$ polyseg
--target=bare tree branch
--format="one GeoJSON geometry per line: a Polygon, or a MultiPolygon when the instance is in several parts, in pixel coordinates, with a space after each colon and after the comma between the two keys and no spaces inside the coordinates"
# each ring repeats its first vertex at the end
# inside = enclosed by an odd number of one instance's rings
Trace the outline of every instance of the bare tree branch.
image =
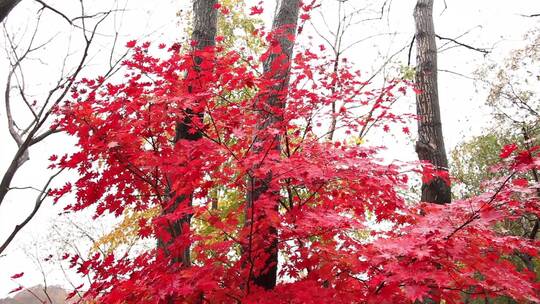
{"type": "Polygon", "coordinates": [[[13,240],[18,233],[25,227],[36,214],[40,208],[43,202],[47,198],[49,191],[49,187],[51,183],[63,170],[63,168],[56,173],[51,176],[42,189],[42,190],[38,196],[35,201],[34,207],[31,213],[26,217],[24,221],[17,225],[16,225],[14,229],[8,237],[0,247],[0,255],[4,251],[13,240]]]}
{"type": "Polygon", "coordinates": [[[520,16],[529,18],[540,17],[540,13],[536,13],[538,14],[528,14],[530,15],[524,14],[520,14],[520,16]]]}
{"type": "Polygon", "coordinates": [[[412,65],[411,64],[411,57],[414,44],[416,37],[416,35],[414,35],[409,46],[408,53],[407,67],[408,66],[412,65]]]}
{"type": "Polygon", "coordinates": [[[40,0],[33,0],[35,1],[42,5],[42,9],[40,10],[47,9],[53,12],[61,17],[65,20],[70,24],[73,25],[73,23],[71,19],[66,16],[66,15],[54,8],[50,6],[44,2],[40,0]]]}
{"type": "Polygon", "coordinates": [[[460,46],[462,46],[469,49],[486,54],[488,54],[492,51],[487,49],[474,47],[464,43],[458,41],[454,39],[450,38],[443,37],[439,35],[435,35],[438,39],[450,41],[460,46]]]}

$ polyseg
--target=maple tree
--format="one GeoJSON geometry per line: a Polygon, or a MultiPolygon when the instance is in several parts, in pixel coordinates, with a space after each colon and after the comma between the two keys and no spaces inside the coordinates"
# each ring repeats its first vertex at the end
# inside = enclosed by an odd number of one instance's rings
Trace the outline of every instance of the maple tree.
{"type": "MultiPolygon", "coordinates": [[[[423,172],[425,180],[441,176],[427,166],[388,164],[377,155],[381,148],[352,144],[345,140],[325,141],[325,123],[336,99],[345,104],[335,113],[345,134],[356,134],[367,124],[387,130],[391,124],[404,124],[404,119],[388,111],[399,94],[407,94],[409,84],[397,79],[378,91],[364,91],[366,81],[344,61],[338,71],[329,70],[325,55],[306,49],[287,57],[295,40],[296,27],[290,23],[277,25],[268,33],[261,29],[252,33],[266,42],[267,51],[258,58],[244,58],[240,52],[223,47],[223,37],[216,37],[216,47],[185,49],[178,44],[153,46],[149,43],[128,42],[133,56],[124,62],[125,79],[117,84],[100,77],[79,81],[70,98],[58,111],[56,125],[77,138],[78,152],[51,159],[54,167],[77,170],[79,179],[51,192],[58,199],[69,192],[77,195],[65,208],[71,212],[94,207],[96,217],[109,213],[120,217],[125,211],[169,210],[138,219],[138,237],[160,239],[162,246],[137,254],[98,253],[87,259],[72,253],[63,256],[81,275],[92,275],[91,285],[78,287],[85,290],[87,299],[104,303],[319,303],[321,299],[338,303],[409,303],[428,299],[459,304],[464,293],[477,297],[506,295],[517,300],[539,301],[538,284],[528,269],[519,269],[507,259],[518,252],[537,258],[539,241],[500,234],[494,226],[501,219],[518,217],[525,213],[540,214],[538,200],[527,181],[515,177],[516,172],[524,172],[538,166],[538,148],[505,150],[503,165],[510,174],[494,182],[486,193],[446,205],[408,203],[400,193],[407,187],[409,172],[423,172]],[[188,134],[197,135],[196,140],[175,138],[177,122],[184,122],[188,134]],[[356,107],[373,109],[369,121],[360,118],[356,107]],[[177,204],[178,198],[190,197],[193,204],[177,204]],[[192,256],[189,264],[183,262],[182,257],[187,249],[192,256]],[[182,222],[182,229],[176,230],[170,226],[182,222]],[[340,80],[339,89],[332,86],[335,78],[340,80]]],[[[301,3],[298,15],[300,31],[315,3],[301,3]]],[[[259,5],[251,11],[260,13],[259,5]]]]}

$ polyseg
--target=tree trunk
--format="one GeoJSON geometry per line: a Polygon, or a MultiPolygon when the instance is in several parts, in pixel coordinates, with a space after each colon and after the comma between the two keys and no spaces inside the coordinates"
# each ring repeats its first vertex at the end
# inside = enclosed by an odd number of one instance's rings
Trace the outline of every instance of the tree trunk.
{"type": "MultiPolygon", "coordinates": [[[[278,229],[268,222],[265,212],[278,212],[279,203],[276,199],[273,203],[271,210],[261,211],[256,209],[259,198],[265,194],[275,197],[279,196],[279,191],[267,193],[273,177],[272,171],[263,178],[249,178],[246,208],[246,227],[260,226],[257,230],[257,236],[251,236],[249,244],[244,249],[244,253],[248,256],[246,266],[250,267],[250,271],[247,284],[248,294],[251,282],[258,286],[268,290],[276,287],[278,263],[278,229]],[[252,269],[258,258],[265,258],[262,269],[252,269]]],[[[279,80],[268,95],[262,96],[263,102],[255,106],[265,110],[260,113],[272,113],[272,107],[285,108],[285,94],[289,81],[289,68],[293,51],[300,5],[300,0],[278,0],[278,7],[273,22],[272,29],[275,41],[281,46],[282,54],[271,54],[264,63],[264,74],[273,80],[279,80]],[[271,69],[277,66],[281,67],[276,70],[271,69]],[[280,58],[284,58],[282,62],[277,62],[280,58]]],[[[268,114],[263,117],[257,128],[263,130],[283,120],[280,115],[268,114]]],[[[268,149],[281,151],[280,143],[281,135],[276,135],[271,138],[256,138],[254,141],[272,143],[268,149]]],[[[254,150],[258,153],[264,152],[259,149],[254,150]]]]}
{"type": "MultiPolygon", "coordinates": [[[[217,29],[217,11],[215,7],[217,0],[193,0],[193,26],[192,40],[197,42],[194,47],[194,52],[200,51],[206,48],[215,46],[215,40],[217,29]]],[[[192,127],[192,122],[194,118],[202,120],[205,113],[199,110],[185,109],[186,115],[183,121],[177,123],[174,141],[175,144],[182,140],[196,141],[202,138],[202,134],[200,131],[192,132],[188,132],[192,127]]],[[[189,213],[176,222],[170,224],[170,231],[172,238],[169,244],[164,244],[161,240],[157,240],[159,245],[165,247],[165,251],[168,252],[166,246],[173,242],[174,239],[189,231],[183,231],[190,228],[191,216],[189,213]]],[[[192,195],[188,196],[184,195],[177,197],[173,205],[163,211],[165,214],[174,212],[177,208],[183,204],[192,205],[192,195]]],[[[191,266],[190,247],[188,244],[182,251],[181,255],[173,257],[173,261],[180,263],[185,267],[191,266]]],[[[199,73],[202,61],[202,57],[194,56],[194,73],[199,73]]],[[[189,92],[192,93],[202,89],[201,87],[189,87],[189,92]]],[[[171,197],[175,196],[173,192],[169,191],[171,197]]]]}
{"type": "MultiPolygon", "coordinates": [[[[418,120],[418,140],[416,144],[416,151],[421,161],[429,161],[438,170],[448,172],[448,162],[445,149],[441,122],[438,92],[437,69],[437,50],[433,19],[433,4],[434,0],[418,0],[414,12],[414,16],[416,27],[417,63],[416,72],[416,85],[420,92],[417,95],[416,100],[418,120]]],[[[448,204],[451,200],[451,192],[450,185],[439,177],[435,177],[428,182],[422,184],[422,201],[440,204],[448,204]]]]}
{"type": "Polygon", "coordinates": [[[21,0],[0,0],[0,22],[4,21],[4,19],[8,16],[11,11],[21,0]]]}

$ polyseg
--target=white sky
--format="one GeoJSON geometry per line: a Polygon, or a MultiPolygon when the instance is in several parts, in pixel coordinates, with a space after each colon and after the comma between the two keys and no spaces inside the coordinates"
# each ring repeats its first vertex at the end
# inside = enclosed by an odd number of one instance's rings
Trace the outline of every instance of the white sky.
{"type": "MultiPolygon", "coordinates": [[[[496,47],[488,59],[500,60],[511,49],[522,45],[522,37],[528,29],[537,24],[540,18],[523,18],[520,14],[540,13],[540,0],[446,0],[448,7],[441,16],[443,2],[438,0],[435,10],[435,27],[439,35],[453,38],[473,28],[470,33],[458,40],[479,47],[496,47]]],[[[478,134],[489,121],[488,111],[482,106],[486,96],[486,91],[477,91],[471,80],[446,73],[439,74],[441,112],[447,149],[451,149],[467,135],[478,134]]],[[[149,36],[148,40],[159,42],[170,42],[182,36],[176,12],[183,6],[189,5],[188,0],[161,0],[157,1],[129,0],[119,0],[119,8],[126,4],[126,12],[115,20],[121,35],[120,48],[129,40],[149,36]]],[[[346,39],[352,41],[380,32],[396,33],[392,39],[384,38],[370,40],[351,49],[346,55],[359,68],[367,73],[378,65],[388,51],[392,52],[409,43],[414,31],[412,15],[415,0],[394,0],[388,20],[354,28],[346,39]]],[[[46,202],[36,217],[13,242],[6,255],[0,258],[0,299],[17,286],[8,277],[23,270],[27,274],[20,280],[26,287],[41,283],[41,276],[24,252],[32,251],[46,252],[51,224],[59,219],[55,216],[62,209],[46,202]]],[[[28,88],[38,97],[58,73],[59,64],[68,50],[68,25],[50,12],[45,12],[46,17],[42,24],[43,30],[39,32],[40,41],[44,41],[58,33],[58,38],[39,56],[46,64],[33,60],[26,66],[28,78],[27,82],[34,86],[28,88]]],[[[61,154],[71,148],[70,140],[60,136],[47,140],[46,144],[31,150],[31,159],[16,177],[12,185],[16,186],[41,185],[46,177],[43,165],[51,153],[61,154]]],[[[16,224],[20,222],[33,206],[34,193],[30,191],[11,191],[0,209],[0,243],[4,240],[16,224]]],[[[482,55],[462,48],[455,48],[439,54],[439,68],[469,75],[486,61],[482,55]]],[[[31,0],[23,0],[7,19],[7,28],[12,33],[19,33],[33,26],[38,5],[31,0]]],[[[389,156],[410,159],[415,157],[409,138],[386,137],[382,138],[371,138],[371,143],[389,145],[389,156]]],[[[0,173],[6,168],[16,147],[5,128],[5,113],[1,99],[0,122],[0,173]]],[[[107,60],[112,38],[102,35],[99,42],[102,50],[94,49],[93,64],[88,68],[88,75],[97,75],[107,60]]],[[[49,4],[76,17],[77,0],[48,0],[49,4]]],[[[95,0],[87,10],[96,12],[111,7],[112,0],[95,0]]],[[[0,55],[0,90],[3,90],[8,69],[7,61],[0,55]]],[[[332,0],[324,0],[325,4],[325,16],[327,20],[332,20],[332,0]]],[[[414,111],[414,99],[402,99],[402,107],[414,111]]],[[[62,276],[52,272],[48,283],[62,282],[62,276]]],[[[113,22],[104,26],[104,34],[113,34],[113,22]]],[[[73,40],[71,52],[77,51],[77,41],[73,40]]],[[[320,19],[314,16],[315,24],[321,28],[320,19]]],[[[397,58],[406,63],[406,53],[397,58]]],[[[273,8],[273,1],[267,0],[267,6],[273,8]]],[[[74,233],[70,238],[77,239],[79,235],[74,233]]],[[[2,39],[0,45],[5,47],[6,41],[2,39]]]]}

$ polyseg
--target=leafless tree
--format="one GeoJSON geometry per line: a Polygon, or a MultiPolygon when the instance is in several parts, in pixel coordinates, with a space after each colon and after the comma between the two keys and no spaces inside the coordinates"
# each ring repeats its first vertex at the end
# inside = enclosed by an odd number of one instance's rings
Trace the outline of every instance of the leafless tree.
{"type": "MultiPolygon", "coordinates": [[[[11,139],[16,143],[16,149],[9,162],[7,168],[1,175],[0,188],[0,208],[5,208],[6,197],[10,191],[34,191],[36,194],[32,209],[20,223],[16,225],[5,240],[0,240],[0,254],[5,251],[18,234],[34,217],[40,209],[47,198],[54,181],[62,171],[51,172],[45,183],[41,187],[27,186],[14,186],[13,181],[22,166],[30,160],[30,151],[38,145],[42,144],[52,135],[63,131],[52,124],[55,109],[67,98],[73,89],[75,84],[80,80],[92,57],[94,52],[99,51],[96,47],[96,37],[105,35],[100,33],[101,27],[110,16],[119,10],[113,9],[90,13],[85,6],[85,1],[80,1],[80,7],[75,17],[68,17],[68,15],[42,1],[37,1],[35,24],[30,25],[33,29],[30,33],[20,32],[13,34],[4,23],[3,30],[6,54],[9,61],[9,68],[4,91],[4,102],[6,123],[11,139]],[[44,29],[43,20],[47,14],[52,14],[46,17],[57,18],[57,22],[65,24],[70,30],[68,41],[80,41],[81,45],[75,44],[81,51],[71,51],[72,44],[64,46],[67,52],[61,61],[61,73],[55,81],[50,81],[58,67],[51,67],[42,76],[42,83],[53,82],[50,87],[42,90],[37,94],[33,94],[36,90],[34,82],[27,79],[35,77],[29,67],[31,62],[41,61],[46,66],[47,58],[42,58],[40,52],[51,44],[56,36],[44,40],[38,34],[44,29]]],[[[117,36],[117,31],[116,35],[112,34],[110,39],[114,39],[108,68],[104,73],[105,78],[110,77],[118,69],[119,63],[124,54],[113,60],[113,54],[117,36]]],[[[5,141],[3,145],[9,144],[5,141]]]]}

